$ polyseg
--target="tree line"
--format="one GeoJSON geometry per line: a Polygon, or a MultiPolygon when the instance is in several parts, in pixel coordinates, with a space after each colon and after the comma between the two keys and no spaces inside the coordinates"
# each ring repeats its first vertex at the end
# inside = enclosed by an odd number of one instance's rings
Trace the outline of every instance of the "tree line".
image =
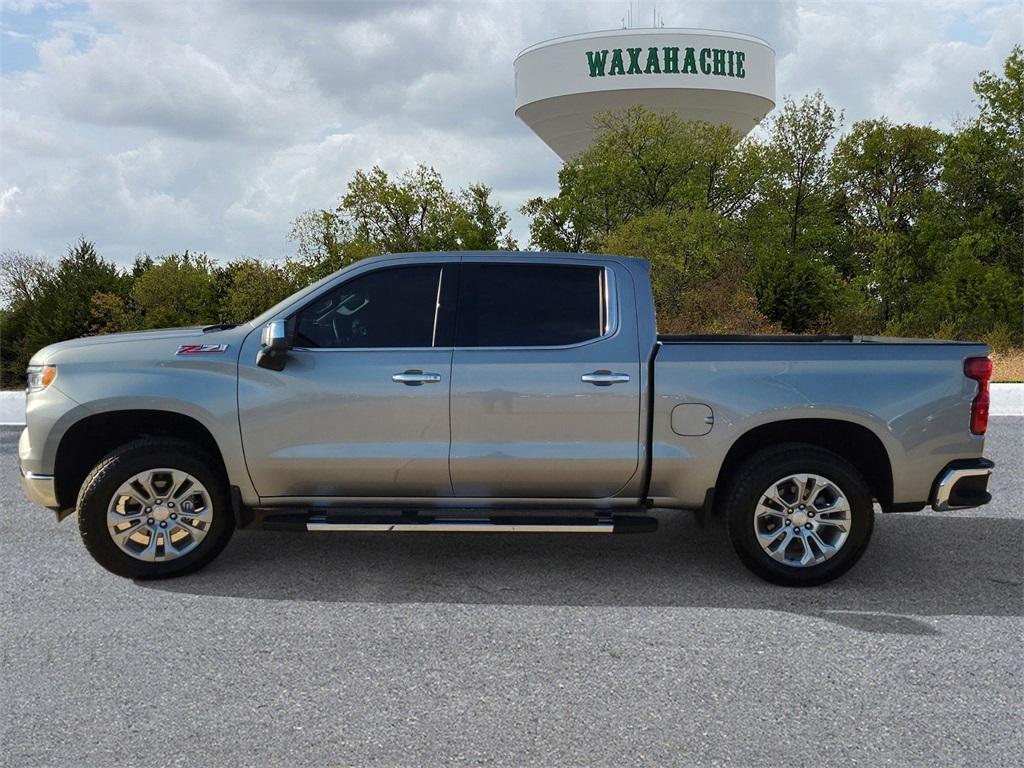
{"type": "MultiPolygon", "coordinates": [[[[796,100],[786,99],[759,135],[742,140],[732,129],[636,109],[599,117],[600,135],[592,147],[560,170],[557,195],[530,199],[520,209],[529,221],[530,247],[541,250],[610,253],[649,258],[660,330],[664,332],[809,332],[984,339],[999,350],[1024,344],[1024,55],[1018,45],[1006,60],[1002,73],[981,72],[974,84],[977,112],[947,132],[881,118],[856,122],[843,133],[843,115],[818,93],[796,100]]],[[[57,263],[9,250],[0,256],[0,365],[4,387],[19,384],[31,353],[51,342],[88,334],[183,325],[247,321],[302,286],[370,255],[408,251],[515,249],[508,216],[483,183],[452,191],[434,169],[423,165],[393,177],[378,167],[355,173],[335,209],[306,211],[291,224],[295,253],[280,263],[245,258],[220,265],[204,254],[186,251],[153,259],[143,255],[125,270],[99,256],[93,243],[80,238],[57,263]]]]}

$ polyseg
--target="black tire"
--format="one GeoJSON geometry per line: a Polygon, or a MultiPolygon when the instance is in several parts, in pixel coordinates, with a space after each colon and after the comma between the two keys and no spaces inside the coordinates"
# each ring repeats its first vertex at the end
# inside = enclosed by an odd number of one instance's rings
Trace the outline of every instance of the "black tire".
{"type": "Polygon", "coordinates": [[[138,579],[158,579],[179,576],[199,570],[219,554],[231,538],[235,525],[226,479],[216,468],[219,464],[195,446],[187,442],[173,439],[145,438],[121,446],[101,460],[83,482],[77,501],[78,523],[82,539],[93,558],[105,569],[122,577],[138,579]],[[152,562],[138,559],[121,550],[114,541],[107,527],[107,508],[115,492],[136,473],[155,468],[169,468],[184,471],[199,481],[208,491],[213,511],[212,520],[206,534],[192,550],[174,559],[152,562]]]}
{"type": "MultiPolygon", "coordinates": [[[[866,549],[873,529],[874,517],[873,499],[870,489],[858,471],[848,461],[831,451],[805,444],[793,443],[763,449],[754,454],[736,468],[724,498],[724,508],[731,542],[741,561],[753,572],[767,581],[784,586],[814,586],[836,579],[854,565],[866,549]],[[822,562],[807,566],[788,565],[773,558],[761,547],[755,531],[755,513],[761,497],[772,484],[788,476],[805,473],[820,475],[834,483],[848,502],[850,509],[849,532],[845,541],[836,553],[822,562]]],[[[803,545],[794,541],[796,548],[803,545]]]]}

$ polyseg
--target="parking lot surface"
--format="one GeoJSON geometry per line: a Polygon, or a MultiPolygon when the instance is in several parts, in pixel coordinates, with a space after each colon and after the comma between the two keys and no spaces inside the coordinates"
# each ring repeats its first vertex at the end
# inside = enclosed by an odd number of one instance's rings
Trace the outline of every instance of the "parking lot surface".
{"type": "Polygon", "coordinates": [[[661,512],[658,533],[634,536],[294,534],[241,530],[220,558],[199,574],[172,581],[137,583],[112,576],[93,563],[80,543],[74,519],[57,525],[50,513],[23,500],[17,479],[16,428],[0,428],[0,535],[2,666],[0,673],[0,760],[8,766],[645,765],[940,765],[1015,766],[1024,763],[1024,586],[1024,418],[995,417],[985,453],[997,462],[992,504],[979,510],[879,516],[869,553],[851,573],[823,588],[789,590],[762,583],[738,564],[719,523],[701,528],[691,514],[661,512]]]}

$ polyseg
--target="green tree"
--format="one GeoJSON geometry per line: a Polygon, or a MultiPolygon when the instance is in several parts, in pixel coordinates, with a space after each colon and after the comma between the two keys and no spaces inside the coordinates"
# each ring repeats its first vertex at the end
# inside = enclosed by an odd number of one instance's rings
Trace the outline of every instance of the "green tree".
{"type": "MultiPolygon", "coordinates": [[[[730,127],[682,121],[677,115],[634,108],[598,117],[601,133],[590,149],[563,166],[559,174],[559,193],[551,198],[533,198],[521,209],[530,219],[531,244],[546,250],[607,252],[647,258],[652,264],[651,277],[659,325],[663,330],[688,331],[719,327],[710,319],[713,309],[753,307],[754,297],[745,279],[735,279],[744,272],[749,250],[744,243],[744,217],[758,198],[758,189],[767,171],[765,149],[755,142],[742,142],[730,127]],[[715,286],[702,294],[699,288],[715,286]]],[[[745,310],[728,315],[746,330],[769,325],[760,312],[745,310]]]]}
{"type": "Polygon", "coordinates": [[[390,253],[442,250],[487,250],[517,247],[508,229],[509,217],[502,207],[490,201],[491,189],[476,183],[456,193],[447,189],[438,171],[423,164],[394,178],[375,165],[369,172],[357,171],[335,211],[315,210],[300,215],[293,222],[290,238],[296,245],[296,254],[289,262],[289,270],[297,283],[304,284],[368,256],[390,253]]]}
{"type": "Polygon", "coordinates": [[[491,188],[481,184],[472,184],[459,193],[458,202],[461,209],[455,221],[456,237],[460,249],[471,250],[516,250],[518,246],[509,229],[510,217],[501,206],[490,201],[491,188]]]}
{"type": "Polygon", "coordinates": [[[752,255],[751,279],[760,309],[771,322],[779,323],[788,333],[824,329],[827,325],[831,303],[836,302],[842,275],[835,264],[844,261],[834,189],[830,176],[830,145],[842,120],[842,114],[829,105],[819,91],[798,101],[787,98],[768,126],[769,136],[763,154],[766,172],[756,201],[748,210],[744,223],[747,243],[752,255]]]}
{"type": "Polygon", "coordinates": [[[572,179],[576,172],[576,166],[566,164],[559,172],[560,194],[549,198],[539,196],[528,200],[520,209],[521,213],[529,218],[530,245],[544,251],[577,253],[586,250],[597,250],[593,239],[587,210],[577,204],[576,196],[567,192],[574,187],[572,179]]]}
{"type": "Polygon", "coordinates": [[[351,233],[335,212],[323,210],[308,210],[293,219],[288,239],[296,244],[296,253],[289,261],[289,268],[302,283],[308,283],[321,278],[345,266],[345,246],[351,239],[351,233]]]}
{"type": "Polygon", "coordinates": [[[228,322],[242,323],[252,319],[294,292],[295,287],[287,271],[279,265],[265,263],[255,259],[246,259],[232,262],[216,271],[220,300],[219,319],[228,322]]]}
{"type": "Polygon", "coordinates": [[[1024,55],[1017,45],[1006,60],[1002,76],[983,71],[975,83],[980,113],[947,138],[942,156],[938,195],[925,196],[918,237],[926,249],[932,274],[911,284],[904,312],[892,322],[894,332],[979,338],[995,332],[1017,344],[1024,342],[1024,323],[1021,318],[1024,294],[1024,142],[1021,132],[1024,107],[1024,55]]]}
{"type": "Polygon", "coordinates": [[[869,275],[872,295],[864,298],[878,303],[883,321],[888,321],[905,309],[909,286],[929,278],[933,270],[926,245],[920,237],[919,219],[934,206],[940,194],[938,187],[944,141],[944,135],[932,128],[893,124],[883,118],[855,123],[851,131],[839,141],[832,156],[831,174],[846,213],[843,239],[850,250],[853,260],[846,263],[847,276],[869,275]]]}
{"type": "Polygon", "coordinates": [[[964,339],[983,339],[999,329],[1017,344],[1021,344],[1021,331],[1024,327],[1024,304],[1020,287],[1020,277],[1011,273],[1002,266],[985,264],[975,256],[975,243],[968,235],[956,242],[932,279],[910,289],[914,309],[905,313],[891,324],[889,331],[902,335],[935,336],[964,339]]]}
{"type": "Polygon", "coordinates": [[[680,211],[711,211],[730,218],[741,214],[752,200],[764,171],[761,154],[749,143],[738,152],[735,147],[740,137],[731,127],[698,122],[685,122],[673,113],[655,113],[637,106],[617,113],[607,113],[596,118],[600,136],[589,149],[563,166],[559,173],[559,194],[553,198],[532,198],[520,210],[530,218],[531,244],[548,250],[601,251],[612,232],[634,219],[658,210],[670,215],[680,211]]]}
{"type": "Polygon", "coordinates": [[[778,323],[786,332],[793,333],[820,332],[828,329],[831,315],[841,295],[841,278],[834,268],[816,259],[803,255],[794,255],[781,251],[774,254],[765,254],[758,262],[751,277],[759,308],[770,321],[778,323]]]}
{"type": "Polygon", "coordinates": [[[216,322],[219,318],[218,288],[214,273],[214,264],[206,254],[196,254],[186,251],[182,254],[172,254],[161,257],[151,266],[143,270],[135,279],[129,294],[139,315],[141,328],[157,328],[191,326],[216,322]]]}
{"type": "Polygon", "coordinates": [[[656,210],[632,219],[613,231],[606,239],[607,252],[649,259],[651,266],[651,280],[654,299],[663,328],[669,324],[678,325],[688,306],[686,291],[716,276],[721,255],[732,247],[732,228],[728,220],[716,213],[704,210],[666,212],[662,210],[656,210]]]}
{"type": "Polygon", "coordinates": [[[836,112],[825,100],[821,92],[797,101],[786,98],[781,109],[769,125],[770,137],[766,152],[768,171],[763,193],[774,229],[770,242],[781,245],[790,256],[807,255],[822,256],[834,234],[832,226],[833,216],[829,204],[832,191],[829,182],[829,146],[843,118],[842,112],[836,112]]]}
{"type": "Polygon", "coordinates": [[[421,165],[393,179],[379,167],[375,167],[368,173],[357,171],[337,211],[351,226],[355,240],[369,244],[379,253],[413,252],[438,250],[495,249],[504,244],[515,245],[507,231],[508,217],[500,207],[489,203],[490,189],[482,185],[473,185],[457,194],[446,188],[440,175],[435,169],[421,165]]]}
{"type": "Polygon", "coordinates": [[[69,246],[65,255],[58,263],[54,271],[41,280],[33,300],[36,306],[28,325],[24,343],[28,355],[48,344],[87,335],[93,331],[93,320],[91,312],[91,301],[94,294],[104,292],[123,298],[127,292],[129,280],[116,266],[100,257],[93,243],[81,237],[74,245],[69,246]]]}
{"type": "Polygon", "coordinates": [[[1011,274],[1024,275],[1024,138],[1021,126],[1024,121],[1024,50],[1016,45],[1005,62],[1002,78],[987,71],[981,73],[974,87],[979,102],[979,115],[951,137],[943,160],[942,183],[948,206],[939,213],[945,229],[937,228],[939,236],[948,238],[969,232],[976,238],[977,256],[986,263],[1003,265],[1011,274]]]}

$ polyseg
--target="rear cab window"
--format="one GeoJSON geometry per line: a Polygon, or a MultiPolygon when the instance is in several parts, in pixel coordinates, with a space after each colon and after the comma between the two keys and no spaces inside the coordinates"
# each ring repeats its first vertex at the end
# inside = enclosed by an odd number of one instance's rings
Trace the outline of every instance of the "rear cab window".
{"type": "Polygon", "coordinates": [[[503,264],[474,263],[462,263],[461,269],[455,342],[457,347],[540,347],[573,345],[602,337],[610,331],[606,294],[608,279],[604,267],[584,265],[536,264],[511,263],[503,264]]]}

